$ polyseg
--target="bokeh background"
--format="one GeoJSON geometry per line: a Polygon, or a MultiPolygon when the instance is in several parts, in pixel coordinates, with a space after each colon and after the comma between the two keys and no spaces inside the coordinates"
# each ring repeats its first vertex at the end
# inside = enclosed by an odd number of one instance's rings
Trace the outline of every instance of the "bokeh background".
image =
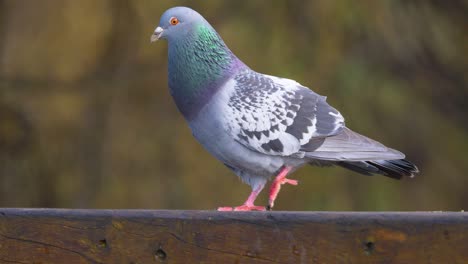
{"type": "MultiPolygon", "coordinates": [[[[299,186],[283,188],[276,205],[278,210],[459,210],[468,208],[468,75],[467,1],[325,0],[303,1],[215,1],[45,0],[0,0],[0,207],[134,208],[163,209],[213,209],[218,206],[241,205],[251,190],[197,143],[172,101],[167,88],[167,42],[150,43],[149,38],[164,11],[173,5],[187,5],[197,10],[211,22],[231,49],[245,62],[257,71],[294,79],[328,97],[328,101],[343,113],[349,127],[406,153],[408,158],[419,166],[422,173],[412,180],[395,181],[384,177],[365,177],[340,168],[304,167],[293,176],[301,181],[299,186]]],[[[257,201],[266,205],[266,191],[257,201]]]]}

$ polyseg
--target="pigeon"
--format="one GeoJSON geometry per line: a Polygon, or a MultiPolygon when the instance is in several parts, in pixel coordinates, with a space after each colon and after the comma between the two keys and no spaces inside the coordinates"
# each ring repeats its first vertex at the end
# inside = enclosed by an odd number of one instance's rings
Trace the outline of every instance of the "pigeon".
{"type": "Polygon", "coordinates": [[[355,132],[345,126],[345,122],[341,113],[326,102],[326,98],[293,80],[258,73],[247,66],[230,50],[217,32],[203,16],[188,7],[173,7],[164,12],[158,25],[151,36],[151,43],[163,38],[168,41],[168,87],[177,107],[188,123],[193,135],[207,151],[223,163],[246,183],[251,186],[252,191],[245,203],[235,207],[219,207],[218,211],[257,211],[272,210],[282,184],[298,185],[297,180],[287,178],[288,175],[304,165],[331,166],[336,165],[364,175],[382,175],[395,179],[413,176],[420,171],[414,164],[404,159],[405,155],[378,142],[355,132]],[[258,206],[253,203],[268,181],[273,177],[267,206],[258,206]]]}

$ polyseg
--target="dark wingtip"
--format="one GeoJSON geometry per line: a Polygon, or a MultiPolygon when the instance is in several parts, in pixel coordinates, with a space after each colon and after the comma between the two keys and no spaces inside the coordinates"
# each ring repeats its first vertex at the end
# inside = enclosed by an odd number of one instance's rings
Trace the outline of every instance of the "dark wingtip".
{"type": "Polygon", "coordinates": [[[378,168],[379,170],[378,174],[381,174],[385,176],[397,179],[401,179],[403,177],[408,177],[413,178],[419,171],[416,165],[407,160],[403,159],[397,160],[390,160],[368,161],[367,163],[378,168]]]}
{"type": "Polygon", "coordinates": [[[399,159],[395,160],[383,160],[367,161],[347,162],[345,161],[336,163],[343,167],[365,175],[371,175],[378,174],[395,179],[400,179],[406,177],[413,178],[419,171],[416,165],[407,160],[403,159],[399,159]]]}

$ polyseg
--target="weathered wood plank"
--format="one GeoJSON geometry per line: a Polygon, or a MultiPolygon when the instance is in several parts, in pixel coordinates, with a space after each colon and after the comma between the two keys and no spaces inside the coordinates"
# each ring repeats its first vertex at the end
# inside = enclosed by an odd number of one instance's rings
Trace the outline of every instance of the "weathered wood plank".
{"type": "Polygon", "coordinates": [[[177,211],[123,210],[75,210],[53,209],[0,209],[0,263],[7,263],[213,263],[438,263],[468,263],[468,214],[459,212],[445,213],[398,213],[310,212],[254,212],[177,211]]]}

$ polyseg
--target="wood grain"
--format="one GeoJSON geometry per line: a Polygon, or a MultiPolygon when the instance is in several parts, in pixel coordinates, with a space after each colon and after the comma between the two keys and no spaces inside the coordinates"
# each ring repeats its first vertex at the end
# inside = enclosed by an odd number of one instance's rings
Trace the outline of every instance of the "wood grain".
{"type": "Polygon", "coordinates": [[[335,212],[245,212],[130,210],[77,210],[55,209],[0,209],[0,263],[124,263],[128,264],[147,263],[423,263],[468,263],[468,214],[460,212],[423,212],[405,213],[399,212],[377,213],[335,212]]]}

